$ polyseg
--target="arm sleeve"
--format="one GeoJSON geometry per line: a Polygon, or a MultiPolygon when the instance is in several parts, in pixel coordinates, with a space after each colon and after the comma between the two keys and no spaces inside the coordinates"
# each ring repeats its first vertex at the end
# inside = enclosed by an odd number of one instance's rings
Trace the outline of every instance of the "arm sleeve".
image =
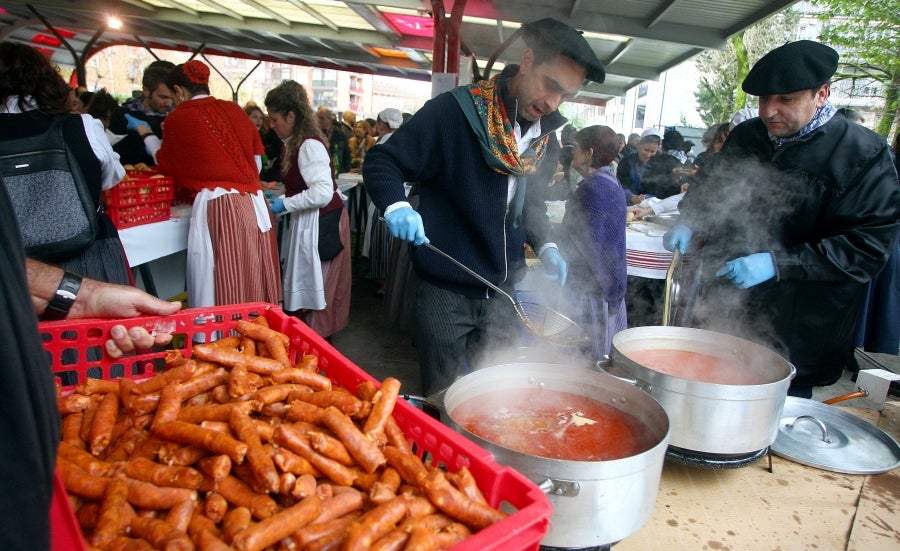
{"type": "Polygon", "coordinates": [[[159,137],[154,134],[146,137],[143,141],[146,149],[148,153],[154,159],[154,163],[158,164],[157,159],[157,154],[161,148],[162,142],[159,137]]]}
{"type": "Polygon", "coordinates": [[[863,283],[870,281],[883,267],[900,227],[900,189],[887,144],[853,183],[828,206],[820,224],[829,229],[828,235],[818,240],[800,243],[795,246],[772,251],[780,279],[801,279],[817,281],[833,281],[848,278],[863,283]]]}
{"type": "Polygon", "coordinates": [[[112,150],[101,122],[89,115],[82,115],[82,121],[89,143],[94,154],[101,163],[102,190],[110,189],[122,180],[125,175],[125,170],[119,160],[119,155],[112,150]]]}
{"type": "Polygon", "coordinates": [[[285,207],[289,212],[322,208],[328,204],[334,192],[328,153],[325,147],[320,141],[313,139],[307,139],[301,145],[297,154],[297,161],[302,176],[307,185],[308,189],[296,195],[285,198],[284,203],[285,207]]]}
{"type": "Polygon", "coordinates": [[[463,129],[445,127],[441,122],[443,115],[448,112],[459,112],[459,107],[449,94],[443,94],[427,102],[411,119],[392,134],[390,139],[374,146],[368,152],[362,169],[366,189],[376,206],[383,212],[388,212],[388,207],[407,201],[403,182],[427,182],[442,169],[441,163],[445,161],[444,152],[452,149],[444,142],[456,139],[463,133],[463,129]]]}

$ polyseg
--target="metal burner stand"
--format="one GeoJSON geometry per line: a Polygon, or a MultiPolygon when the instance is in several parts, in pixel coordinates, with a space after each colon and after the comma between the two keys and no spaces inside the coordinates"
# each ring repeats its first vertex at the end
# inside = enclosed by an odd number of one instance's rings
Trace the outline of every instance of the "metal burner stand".
{"type": "Polygon", "coordinates": [[[760,450],[744,454],[735,454],[731,455],[719,454],[711,454],[669,446],[666,452],[666,457],[678,463],[699,467],[717,469],[727,469],[740,468],[754,463],[765,456],[769,454],[769,470],[772,470],[772,461],[768,446],[760,450]]]}

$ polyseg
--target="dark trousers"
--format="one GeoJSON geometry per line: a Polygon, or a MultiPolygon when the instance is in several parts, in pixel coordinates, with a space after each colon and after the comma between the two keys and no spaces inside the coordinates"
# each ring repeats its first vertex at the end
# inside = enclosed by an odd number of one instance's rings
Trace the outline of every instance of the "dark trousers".
{"type": "MultiPolygon", "coordinates": [[[[521,341],[523,327],[517,316],[511,302],[504,297],[475,299],[420,281],[416,294],[414,318],[414,337],[419,359],[423,391],[426,396],[430,396],[450,386],[455,380],[476,368],[491,364],[491,354],[500,354],[513,348],[521,341]]],[[[513,296],[514,290],[510,284],[508,292],[513,296]]]]}

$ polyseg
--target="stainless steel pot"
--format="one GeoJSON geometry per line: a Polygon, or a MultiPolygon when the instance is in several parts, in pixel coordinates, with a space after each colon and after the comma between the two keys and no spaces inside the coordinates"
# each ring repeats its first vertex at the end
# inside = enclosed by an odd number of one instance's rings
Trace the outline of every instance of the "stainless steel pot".
{"type": "Polygon", "coordinates": [[[550,530],[541,545],[556,547],[589,547],[615,543],[634,533],[644,525],[653,512],[668,440],[669,422],[664,409],[651,397],[641,390],[604,373],[590,370],[543,363],[521,363],[491,366],[471,373],[456,381],[443,395],[442,414],[446,423],[462,434],[489,450],[497,462],[513,467],[538,484],[547,492],[554,509],[550,530]],[[586,396],[636,417],[652,432],[653,447],[636,455],[616,460],[592,462],[559,460],[540,457],[509,449],[485,440],[459,426],[448,413],[470,398],[516,389],[530,389],[543,388],[586,396]]]}
{"type": "Polygon", "coordinates": [[[686,450],[719,455],[737,455],[763,450],[775,441],[790,382],[796,371],[793,365],[776,353],[758,344],[725,334],[705,330],[679,327],[650,326],[625,329],[612,338],[611,373],[617,375],[623,372],[633,378],[665,408],[671,423],[670,445],[686,450]],[[743,367],[752,376],[753,384],[732,385],[709,383],[685,379],[658,372],[629,359],[629,353],[650,349],[670,349],[696,352],[714,356],[743,367]]]}

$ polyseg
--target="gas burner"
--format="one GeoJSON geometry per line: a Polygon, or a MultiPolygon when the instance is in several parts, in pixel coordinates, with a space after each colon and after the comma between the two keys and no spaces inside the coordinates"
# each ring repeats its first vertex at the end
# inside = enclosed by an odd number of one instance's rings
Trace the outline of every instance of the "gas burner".
{"type": "Polygon", "coordinates": [[[754,463],[768,454],[769,448],[743,454],[713,454],[684,449],[672,446],[669,446],[666,452],[666,457],[682,464],[693,466],[717,469],[725,469],[740,468],[754,463]]]}
{"type": "Polygon", "coordinates": [[[611,551],[611,545],[604,545],[602,546],[596,546],[580,548],[564,548],[560,547],[540,546],[539,551],[611,551]]]}

